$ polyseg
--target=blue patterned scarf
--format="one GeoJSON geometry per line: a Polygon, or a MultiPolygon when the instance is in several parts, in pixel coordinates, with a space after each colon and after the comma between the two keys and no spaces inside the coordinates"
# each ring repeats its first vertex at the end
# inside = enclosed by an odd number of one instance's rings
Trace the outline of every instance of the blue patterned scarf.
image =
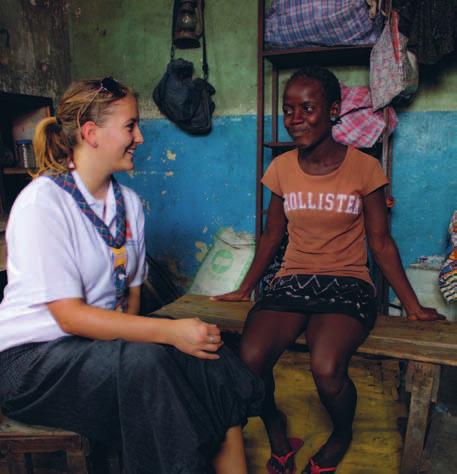
{"type": "Polygon", "coordinates": [[[116,205],[116,214],[115,218],[116,230],[116,234],[114,238],[107,225],[95,213],[85,199],[78,187],[71,172],[62,174],[48,177],[73,197],[82,212],[96,228],[99,233],[105,242],[111,249],[113,257],[113,281],[116,292],[116,300],[114,309],[124,311],[127,309],[127,287],[126,264],[127,257],[125,248],[126,234],[126,214],[124,201],[120,186],[114,177],[111,177],[116,205]]]}

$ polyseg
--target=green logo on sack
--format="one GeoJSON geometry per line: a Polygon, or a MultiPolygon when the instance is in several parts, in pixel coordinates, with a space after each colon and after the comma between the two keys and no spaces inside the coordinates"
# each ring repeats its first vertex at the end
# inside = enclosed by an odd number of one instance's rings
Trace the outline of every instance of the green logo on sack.
{"type": "Polygon", "coordinates": [[[223,273],[230,269],[233,263],[234,257],[231,251],[224,250],[218,250],[214,256],[211,261],[211,268],[214,273],[223,273]]]}

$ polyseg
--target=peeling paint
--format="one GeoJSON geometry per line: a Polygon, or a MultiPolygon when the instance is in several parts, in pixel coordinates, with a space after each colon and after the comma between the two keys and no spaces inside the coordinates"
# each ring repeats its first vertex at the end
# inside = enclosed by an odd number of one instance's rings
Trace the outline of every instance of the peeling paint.
{"type": "Polygon", "coordinates": [[[139,176],[145,176],[151,174],[155,174],[145,170],[130,170],[126,173],[131,177],[129,178],[133,178],[139,176]]]}
{"type": "Polygon", "coordinates": [[[148,200],[142,197],[140,197],[141,203],[142,201],[143,208],[145,213],[149,215],[151,212],[151,208],[150,204],[148,200]]]}
{"type": "Polygon", "coordinates": [[[0,90],[9,93],[49,97],[54,101],[63,91],[71,80],[70,67],[70,52],[68,26],[68,19],[64,14],[61,7],[63,2],[51,2],[47,0],[27,0],[23,1],[11,0],[0,0],[0,29],[4,28],[4,32],[11,37],[11,42],[2,34],[0,40],[0,90]]]}
{"type": "Polygon", "coordinates": [[[169,177],[174,176],[174,172],[172,171],[167,171],[166,173],[165,171],[165,176],[169,177]]]}
{"type": "Polygon", "coordinates": [[[200,250],[197,252],[195,256],[197,261],[201,263],[208,252],[208,249],[207,244],[201,241],[196,241],[195,243],[195,247],[200,250]]]}
{"type": "Polygon", "coordinates": [[[167,150],[166,153],[168,160],[173,161],[177,160],[176,159],[176,153],[174,153],[170,150],[167,150]]]}

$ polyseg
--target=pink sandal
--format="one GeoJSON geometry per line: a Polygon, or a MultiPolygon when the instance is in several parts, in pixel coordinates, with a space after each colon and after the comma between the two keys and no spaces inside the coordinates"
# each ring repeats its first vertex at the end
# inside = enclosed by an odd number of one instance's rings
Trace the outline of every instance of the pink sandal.
{"type": "MultiPolygon", "coordinates": [[[[280,474],[285,473],[286,465],[289,459],[293,458],[298,451],[304,444],[303,440],[296,438],[288,438],[288,441],[291,447],[291,451],[282,456],[279,456],[273,453],[272,454],[266,465],[267,471],[270,474],[280,474]],[[279,466],[279,470],[275,467],[275,466],[279,466]]],[[[292,469],[291,473],[294,474],[296,471],[295,463],[293,463],[292,469]]]]}
{"type": "Polygon", "coordinates": [[[318,465],[314,460],[315,459],[311,458],[310,457],[309,464],[311,468],[309,472],[309,474],[314,474],[331,473],[335,473],[336,471],[336,467],[323,468],[318,465]]]}

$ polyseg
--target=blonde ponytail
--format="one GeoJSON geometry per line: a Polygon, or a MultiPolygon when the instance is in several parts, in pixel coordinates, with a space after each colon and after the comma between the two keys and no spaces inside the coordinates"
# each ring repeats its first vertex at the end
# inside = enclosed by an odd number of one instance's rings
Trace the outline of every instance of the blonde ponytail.
{"type": "Polygon", "coordinates": [[[34,176],[39,176],[45,173],[52,174],[60,174],[69,170],[67,164],[69,160],[71,152],[66,145],[64,136],[62,132],[62,128],[58,123],[56,117],[49,117],[40,121],[36,128],[33,141],[34,150],[38,171],[34,176]]]}

